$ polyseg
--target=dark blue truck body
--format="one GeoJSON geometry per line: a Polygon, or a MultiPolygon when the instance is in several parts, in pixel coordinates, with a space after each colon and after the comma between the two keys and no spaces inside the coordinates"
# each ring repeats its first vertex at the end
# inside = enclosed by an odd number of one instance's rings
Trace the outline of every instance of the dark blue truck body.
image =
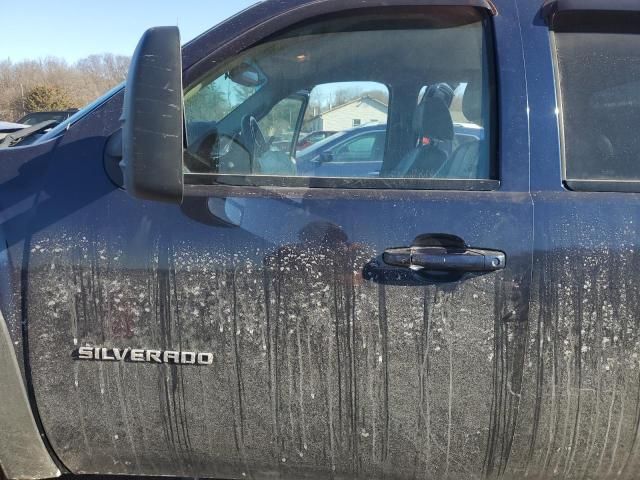
{"type": "MultiPolygon", "coordinates": [[[[368,179],[331,183],[331,179],[265,185],[247,175],[237,183],[218,176],[210,183],[185,174],[184,201],[179,205],[136,199],[121,187],[117,138],[124,96],[120,88],[29,145],[0,149],[0,308],[9,336],[0,347],[13,350],[44,450],[34,449],[34,465],[46,455],[60,471],[75,474],[158,475],[217,478],[637,478],[639,468],[640,376],[640,187],[572,189],[564,173],[562,131],[548,10],[555,7],[528,0],[462,1],[320,1],[268,0],[211,29],[183,47],[183,84],[188,87],[216,64],[292,26],[334,15],[351,15],[370,9],[468,8],[484,10],[490,28],[496,80],[495,172],[486,179],[406,181],[395,177],[385,186],[368,179]],[[406,246],[424,234],[450,234],[472,246],[506,253],[506,269],[454,277],[423,275],[386,265],[382,254],[392,247],[406,246]],[[118,361],[115,348],[212,353],[212,365],[118,361]],[[108,349],[93,361],[78,360],[79,347],[108,349]]],[[[29,471],[6,452],[3,466],[8,476],[43,478],[48,469],[29,471]]],[[[589,13],[608,8],[593,0],[589,13]]],[[[573,8],[571,2],[557,2],[557,10],[573,8]]]]}

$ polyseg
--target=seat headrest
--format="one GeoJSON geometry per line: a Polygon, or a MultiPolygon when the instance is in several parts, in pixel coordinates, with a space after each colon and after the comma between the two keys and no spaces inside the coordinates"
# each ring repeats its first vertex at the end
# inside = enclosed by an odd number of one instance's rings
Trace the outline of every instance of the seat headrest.
{"type": "Polygon", "coordinates": [[[462,101],[462,110],[465,117],[470,121],[478,124],[482,124],[482,93],[482,81],[478,80],[476,81],[472,81],[468,83],[465,89],[462,101]]]}
{"type": "Polygon", "coordinates": [[[425,97],[422,101],[420,107],[422,111],[422,122],[420,135],[441,140],[453,140],[454,134],[453,121],[449,110],[443,99],[436,97],[425,97]]]}

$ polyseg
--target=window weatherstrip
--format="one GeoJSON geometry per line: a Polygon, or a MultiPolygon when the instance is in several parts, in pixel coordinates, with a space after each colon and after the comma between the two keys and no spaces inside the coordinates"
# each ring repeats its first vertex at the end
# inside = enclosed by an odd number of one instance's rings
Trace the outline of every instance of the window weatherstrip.
{"type": "Polygon", "coordinates": [[[343,189],[417,190],[447,190],[470,191],[487,191],[498,190],[500,186],[500,181],[491,179],[439,179],[417,178],[348,178],[326,177],[303,177],[260,175],[248,175],[185,173],[185,183],[194,186],[208,186],[212,188],[216,186],[233,187],[255,187],[298,188],[313,189],[320,188],[343,189]]]}

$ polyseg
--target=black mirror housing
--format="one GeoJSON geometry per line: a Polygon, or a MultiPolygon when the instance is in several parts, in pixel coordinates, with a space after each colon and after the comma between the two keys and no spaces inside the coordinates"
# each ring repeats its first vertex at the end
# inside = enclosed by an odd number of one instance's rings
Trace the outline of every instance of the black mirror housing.
{"type": "Polygon", "coordinates": [[[144,33],[135,50],[125,86],[122,135],[124,182],[126,192],[137,198],[181,204],[183,196],[183,120],[182,63],[179,28],[171,26],[151,28],[144,33]]]}
{"type": "Polygon", "coordinates": [[[320,154],[319,159],[318,159],[320,163],[325,163],[330,162],[334,160],[334,156],[333,152],[329,151],[325,151],[320,154]]]}

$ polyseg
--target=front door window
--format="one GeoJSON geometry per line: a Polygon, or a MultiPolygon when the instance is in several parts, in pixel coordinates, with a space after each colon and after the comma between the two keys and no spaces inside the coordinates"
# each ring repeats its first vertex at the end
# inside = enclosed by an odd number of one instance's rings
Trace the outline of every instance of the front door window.
{"type": "Polygon", "coordinates": [[[374,169],[377,177],[397,179],[490,179],[495,178],[491,152],[492,86],[483,22],[478,19],[461,23],[440,17],[437,29],[427,23],[395,21],[390,24],[373,15],[361,28],[353,29],[334,19],[289,31],[251,48],[223,63],[186,88],[187,171],[238,176],[307,177],[326,176],[326,168],[310,168],[329,163],[326,153],[331,153],[336,162],[330,176],[339,179],[370,177],[374,169]],[[371,126],[376,126],[391,141],[354,144],[361,150],[337,149],[345,141],[368,131],[371,126]],[[373,159],[369,152],[375,153],[376,168],[363,170],[349,168],[350,163],[373,159]],[[301,103],[293,98],[301,92],[308,92],[303,121],[297,129],[301,103]],[[483,134],[472,138],[467,135],[471,125],[482,125],[483,134]],[[465,137],[474,140],[467,146],[453,140],[465,137]],[[438,95],[437,91],[450,92],[449,97],[438,95]],[[420,62],[416,61],[415,51],[421,52],[420,62]],[[454,92],[460,93],[453,107],[454,92]]]}

